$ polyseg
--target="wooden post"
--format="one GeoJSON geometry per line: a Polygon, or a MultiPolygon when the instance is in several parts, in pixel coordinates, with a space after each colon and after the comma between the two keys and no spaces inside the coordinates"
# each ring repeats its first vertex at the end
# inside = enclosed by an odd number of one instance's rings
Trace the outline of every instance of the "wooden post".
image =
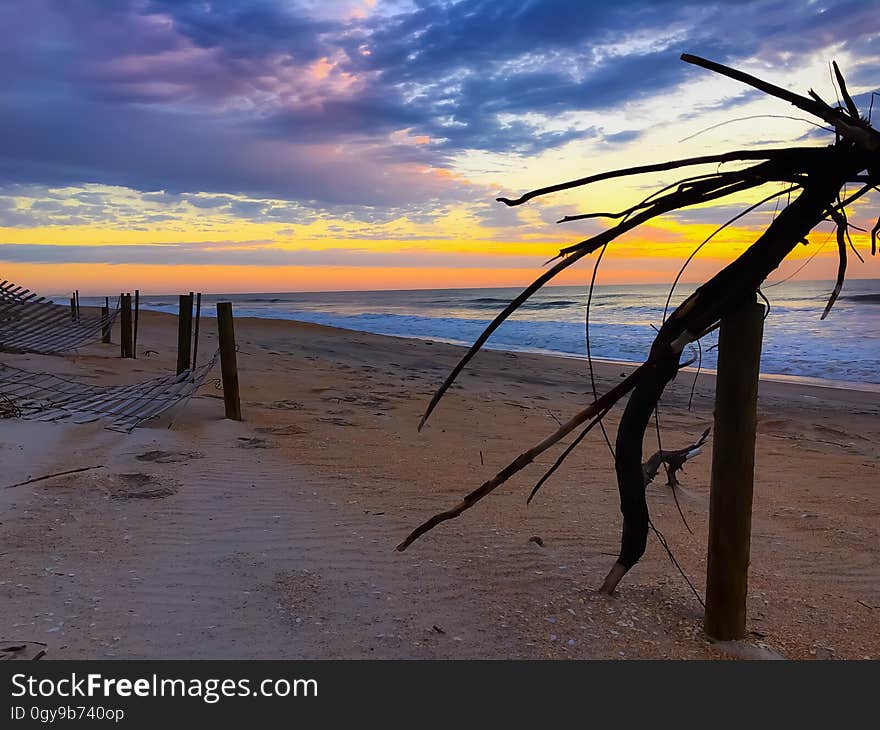
{"type": "Polygon", "coordinates": [[[78,322],[81,317],[79,290],[75,290],[75,298],[76,318],[78,322]]]}
{"type": "Polygon", "coordinates": [[[131,298],[131,294],[125,294],[121,296],[121,341],[120,345],[122,358],[131,358],[133,349],[132,332],[132,321],[131,298]]]}
{"type": "Polygon", "coordinates": [[[192,295],[179,295],[178,342],[177,375],[189,369],[190,363],[192,326],[192,295]]]}
{"type": "Polygon", "coordinates": [[[233,420],[242,420],[240,402],[235,339],[232,306],[232,302],[217,302],[217,316],[222,379],[226,417],[233,420]]]}
{"type": "Polygon", "coordinates": [[[199,292],[196,296],[195,332],[194,334],[193,343],[192,369],[195,369],[197,362],[200,323],[201,293],[199,292]]]}
{"type": "Polygon", "coordinates": [[[764,307],[750,297],[720,323],[711,480],[706,601],[704,628],[708,635],[719,640],[735,640],[745,637],[756,431],[758,378],[762,342],[764,307]]]}
{"type": "Polygon", "coordinates": [[[70,299],[71,321],[76,321],[76,307],[75,296],[72,296],[70,299]]]}
{"type": "Polygon", "coordinates": [[[137,355],[138,322],[139,318],[139,290],[135,289],[134,312],[134,323],[133,334],[132,357],[136,359],[137,355]]]}
{"type": "MultiPolygon", "coordinates": [[[[106,320],[102,328],[102,343],[110,343],[111,339],[111,324],[106,320]]],[[[102,308],[102,318],[109,318],[109,297],[105,297],[105,304],[102,308]]]]}

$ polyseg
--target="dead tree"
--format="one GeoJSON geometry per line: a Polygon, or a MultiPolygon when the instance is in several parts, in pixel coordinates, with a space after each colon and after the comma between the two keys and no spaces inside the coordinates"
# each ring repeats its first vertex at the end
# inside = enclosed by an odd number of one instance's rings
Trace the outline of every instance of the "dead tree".
{"type": "MultiPolygon", "coordinates": [[[[520,294],[490,323],[433,396],[421,421],[420,429],[455,379],[499,325],[540,288],[585,256],[600,250],[625,233],[658,216],[771,184],[784,184],[784,189],[770,194],[720,228],[768,200],[798,193],[748,249],[683,301],[663,323],[644,362],[620,382],[468,495],[453,508],[435,515],[412,531],[397,549],[403,550],[432,528],[463,513],[576,429],[583,429],[576,442],[597,425],[616,403],[629,394],[613,447],[623,523],[620,552],[601,589],[610,593],[644,553],[649,529],[649,514],[645,496],[646,482],[642,462],[643,442],[647,425],[667,384],[676,377],[684,348],[715,329],[721,319],[758,291],[761,284],[819,223],[829,219],[836,224],[839,261],[837,280],[822,317],[827,315],[841,289],[846,271],[848,234],[846,207],[880,185],[880,135],[859,112],[835,63],[833,67],[842,103],[832,107],[811,90],[807,98],[721,64],[685,54],[682,60],[745,83],[814,116],[834,129],[835,141],[827,147],[798,146],[764,150],[740,150],[606,172],[528,192],[517,199],[498,198],[510,207],[544,195],[613,178],[672,170],[711,163],[719,167],[715,172],[690,176],[660,190],[630,208],[617,212],[567,216],[563,221],[602,217],[620,221],[597,235],[564,248],[556,258],[560,259],[520,294]],[[754,162],[739,169],[720,171],[721,163],[754,162]],[[844,187],[857,183],[857,191],[844,198],[844,187]]],[[[880,219],[871,233],[871,253],[875,255],[880,219]]]]}

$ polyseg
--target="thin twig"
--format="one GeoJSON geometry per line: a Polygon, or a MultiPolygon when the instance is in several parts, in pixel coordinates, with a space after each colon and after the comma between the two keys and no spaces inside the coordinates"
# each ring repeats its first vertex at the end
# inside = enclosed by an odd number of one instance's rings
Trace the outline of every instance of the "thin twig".
{"type": "Polygon", "coordinates": [[[705,133],[729,124],[756,119],[765,118],[773,118],[793,120],[810,124],[826,131],[833,132],[834,130],[805,118],[788,115],[772,114],[758,114],[756,115],[750,115],[723,121],[704,128],[688,136],[677,141],[681,143],[689,141],[705,133]]]}
{"type": "Polygon", "coordinates": [[[663,313],[663,322],[665,322],[668,309],[676,287],[679,282],[681,277],[688,266],[700,250],[706,245],[719,233],[733,223],[767,202],[775,198],[777,199],[783,195],[788,194],[801,186],[792,186],[788,188],[770,195],[755,203],[728,220],[723,224],[717,228],[695,248],[685,261],[676,276],[668,294],[663,313]]]}
{"type": "Polygon", "coordinates": [[[670,560],[677,569],[697,599],[701,606],[705,609],[705,602],[674,555],[665,538],[649,518],[649,525],[667,554],[670,560]]]}
{"type": "Polygon", "coordinates": [[[50,474],[33,478],[14,484],[6,486],[6,489],[9,489],[26,485],[56,477],[69,475],[95,469],[104,468],[104,465],[96,465],[94,466],[84,467],[50,474]]]}

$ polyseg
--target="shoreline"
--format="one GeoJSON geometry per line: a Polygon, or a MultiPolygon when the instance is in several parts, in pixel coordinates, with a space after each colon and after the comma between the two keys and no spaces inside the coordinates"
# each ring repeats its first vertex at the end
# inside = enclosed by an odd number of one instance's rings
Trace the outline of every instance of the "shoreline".
{"type": "MultiPolygon", "coordinates": [[[[759,377],[762,381],[783,382],[812,387],[848,390],[876,394],[880,393],[880,382],[850,381],[790,374],[760,372],[759,377]]],[[[427,341],[461,348],[467,350],[471,344],[467,341],[421,335],[391,334],[318,323],[292,317],[276,316],[263,316],[249,314],[236,317],[236,321],[250,319],[289,322],[320,327],[325,327],[355,334],[365,334],[419,341],[427,341]]],[[[567,359],[587,363],[586,355],[526,347],[514,348],[509,346],[499,347],[488,343],[483,346],[483,350],[506,353],[528,354],[567,359]]],[[[637,367],[640,362],[599,357],[593,356],[593,362],[605,365],[637,367]]],[[[142,310],[177,317],[174,312],[142,305],[142,310]]],[[[211,319],[217,319],[211,308],[202,311],[202,316],[211,319]]],[[[699,373],[714,376],[717,371],[712,368],[701,368],[699,373]]],[[[697,373],[697,368],[690,366],[681,368],[680,372],[693,374],[697,373]]]]}
{"type": "MultiPolygon", "coordinates": [[[[845,390],[876,394],[880,394],[880,383],[871,383],[859,381],[846,381],[807,376],[761,372],[758,379],[770,382],[788,383],[808,387],[845,390]]],[[[463,341],[416,335],[389,334],[316,323],[293,318],[279,317],[262,317],[247,315],[235,319],[274,320],[290,322],[360,335],[365,334],[406,340],[425,341],[452,346],[467,351],[472,344],[463,341]]],[[[508,347],[494,347],[487,342],[481,350],[505,353],[524,354],[577,361],[587,364],[586,355],[524,347],[515,349],[508,347]]],[[[592,362],[605,366],[614,366],[637,367],[641,362],[595,357],[592,362]]],[[[686,366],[679,370],[683,373],[717,376],[717,371],[712,368],[702,368],[698,371],[694,366],[686,366]]],[[[150,310],[158,313],[169,314],[160,310],[150,310]]],[[[216,318],[213,314],[208,317],[216,318]]]]}

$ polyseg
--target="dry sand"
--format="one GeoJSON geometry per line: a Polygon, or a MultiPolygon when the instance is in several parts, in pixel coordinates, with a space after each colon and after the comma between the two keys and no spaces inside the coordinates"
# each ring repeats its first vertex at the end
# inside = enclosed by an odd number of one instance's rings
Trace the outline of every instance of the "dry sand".
{"type": "MultiPolygon", "coordinates": [[[[89,426],[0,420],[3,475],[0,503],[0,638],[48,642],[48,658],[709,658],[729,656],[702,636],[700,605],[653,536],[646,555],[611,599],[594,593],[617,552],[620,522],[616,488],[608,450],[598,433],[585,442],[528,508],[524,497],[558,452],[552,452],[459,519],[437,528],[401,555],[393,548],[421,519],[450,506],[589,399],[583,361],[490,351],[478,356],[420,434],[415,427],[430,395],[462,351],[458,347],[279,321],[243,319],[236,322],[245,423],[224,421],[221,393],[211,382],[190,402],[127,435],[89,426]],[[33,476],[101,463],[103,468],[11,489],[4,486],[33,476]]],[[[792,658],[880,658],[880,482],[877,469],[880,393],[761,382],[749,611],[750,644],[792,658]]],[[[4,356],[4,361],[26,368],[85,375],[97,383],[125,382],[172,370],[177,322],[168,315],[141,313],[138,360],[119,360],[118,345],[91,345],[74,357],[4,356]]],[[[653,519],[702,594],[704,584],[710,454],[708,448],[683,474],[682,506],[694,534],[684,529],[668,488],[656,483],[648,489],[653,519]]],[[[683,373],[669,391],[661,413],[666,447],[682,447],[711,423],[712,377],[701,375],[691,412],[686,407],[692,376],[683,373]]],[[[599,388],[604,390],[629,368],[606,364],[599,367],[599,388]]],[[[208,354],[216,348],[215,320],[204,320],[200,351],[208,354]]]]}

